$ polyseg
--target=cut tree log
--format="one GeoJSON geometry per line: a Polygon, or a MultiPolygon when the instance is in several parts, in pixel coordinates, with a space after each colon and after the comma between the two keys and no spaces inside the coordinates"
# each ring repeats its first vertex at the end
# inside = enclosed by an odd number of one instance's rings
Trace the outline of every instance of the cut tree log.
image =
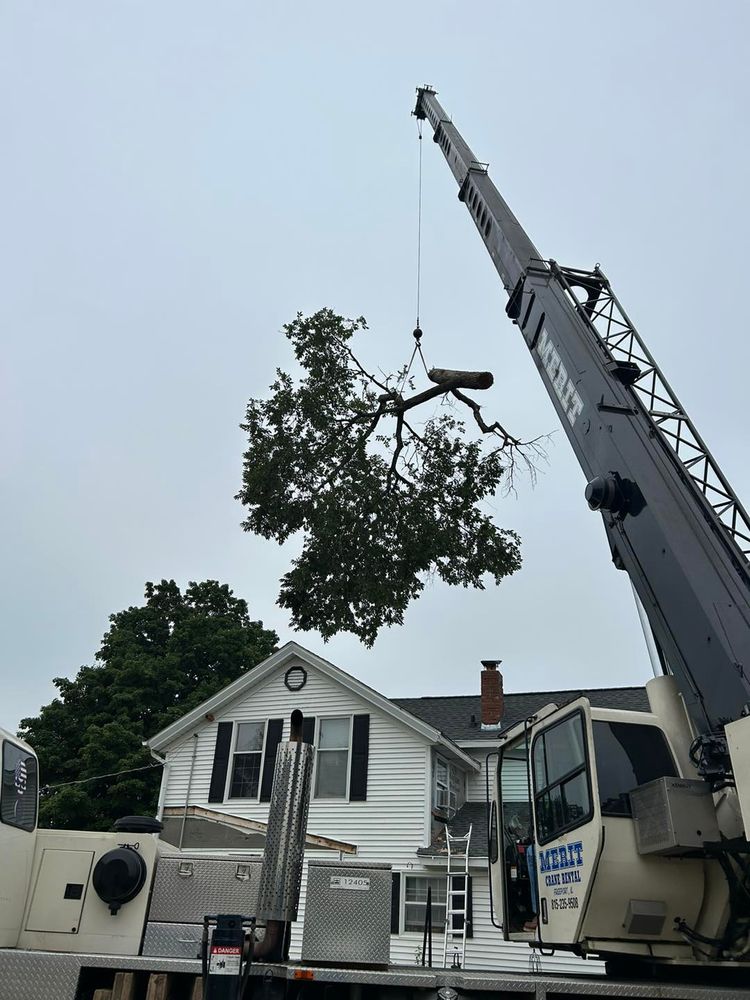
{"type": "Polygon", "coordinates": [[[487,371],[482,372],[453,370],[438,368],[432,368],[428,373],[428,377],[431,381],[441,385],[449,384],[451,388],[483,390],[489,389],[493,384],[494,380],[492,373],[487,371]]]}

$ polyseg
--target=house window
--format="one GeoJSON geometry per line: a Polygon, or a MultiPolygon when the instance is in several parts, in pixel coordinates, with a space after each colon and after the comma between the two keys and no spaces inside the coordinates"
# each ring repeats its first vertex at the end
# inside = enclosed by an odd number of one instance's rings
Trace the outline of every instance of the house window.
{"type": "Polygon", "coordinates": [[[229,795],[230,798],[257,798],[259,787],[266,722],[248,722],[236,724],[236,738],[229,795]]]}
{"type": "Polygon", "coordinates": [[[340,718],[319,718],[316,763],[315,796],[319,798],[346,798],[348,790],[349,758],[351,739],[351,717],[340,718]]]}
{"type": "Polygon", "coordinates": [[[435,772],[435,806],[439,809],[444,809],[450,807],[449,771],[449,767],[447,763],[440,758],[437,758],[435,772]]]}
{"type": "Polygon", "coordinates": [[[428,887],[432,889],[431,896],[432,924],[433,930],[443,928],[445,920],[446,896],[446,876],[426,876],[406,875],[404,880],[405,884],[404,895],[404,915],[403,928],[404,932],[423,932],[426,916],[428,887]]]}
{"type": "Polygon", "coordinates": [[[433,803],[436,811],[454,814],[465,803],[465,776],[463,771],[454,764],[450,764],[439,756],[435,758],[433,803]]]}

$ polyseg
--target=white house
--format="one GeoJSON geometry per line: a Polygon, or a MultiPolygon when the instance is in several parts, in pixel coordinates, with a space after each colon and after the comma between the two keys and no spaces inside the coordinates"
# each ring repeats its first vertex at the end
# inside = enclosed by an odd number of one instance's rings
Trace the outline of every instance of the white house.
{"type": "MultiPolygon", "coordinates": [[[[472,825],[466,958],[466,968],[573,972],[581,961],[569,955],[540,956],[522,944],[505,942],[491,921],[487,866],[487,829],[485,805],[485,760],[496,744],[498,732],[551,701],[564,702],[577,692],[555,692],[503,695],[501,675],[489,661],[482,672],[482,695],[389,699],[295,642],[289,642],[273,655],[147,742],[150,749],[164,761],[159,810],[174,814],[165,821],[164,838],[192,851],[200,849],[263,852],[263,833],[230,830],[186,816],[185,807],[199,807],[263,824],[267,819],[276,748],[288,736],[291,711],[300,708],[306,719],[305,738],[317,747],[308,829],[308,854],[324,848],[356,852],[356,858],[389,862],[393,867],[391,962],[413,964],[421,947],[427,887],[433,888],[433,959],[441,959],[446,884],[443,824],[435,818],[448,806],[457,811],[449,827],[458,835],[472,825]]],[[[647,710],[645,690],[637,688],[589,691],[594,705],[647,710]]],[[[292,937],[291,957],[299,957],[305,886],[303,879],[300,915],[292,937]]]]}

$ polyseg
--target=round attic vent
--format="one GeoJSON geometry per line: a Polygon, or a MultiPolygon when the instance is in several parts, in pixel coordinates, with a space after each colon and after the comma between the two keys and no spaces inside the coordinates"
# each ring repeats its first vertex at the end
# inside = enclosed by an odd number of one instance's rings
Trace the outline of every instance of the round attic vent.
{"type": "Polygon", "coordinates": [[[301,666],[297,665],[289,668],[286,672],[284,678],[284,683],[288,690],[296,692],[300,690],[305,686],[307,679],[307,671],[301,666]]]}

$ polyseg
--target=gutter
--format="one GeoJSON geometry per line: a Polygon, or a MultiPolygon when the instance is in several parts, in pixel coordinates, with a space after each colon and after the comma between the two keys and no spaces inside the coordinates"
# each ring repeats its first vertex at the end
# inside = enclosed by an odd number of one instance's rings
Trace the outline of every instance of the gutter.
{"type": "Polygon", "coordinates": [[[482,770],[482,765],[474,758],[468,754],[456,743],[441,734],[439,734],[435,742],[449,751],[471,770],[478,772],[482,770]]]}

